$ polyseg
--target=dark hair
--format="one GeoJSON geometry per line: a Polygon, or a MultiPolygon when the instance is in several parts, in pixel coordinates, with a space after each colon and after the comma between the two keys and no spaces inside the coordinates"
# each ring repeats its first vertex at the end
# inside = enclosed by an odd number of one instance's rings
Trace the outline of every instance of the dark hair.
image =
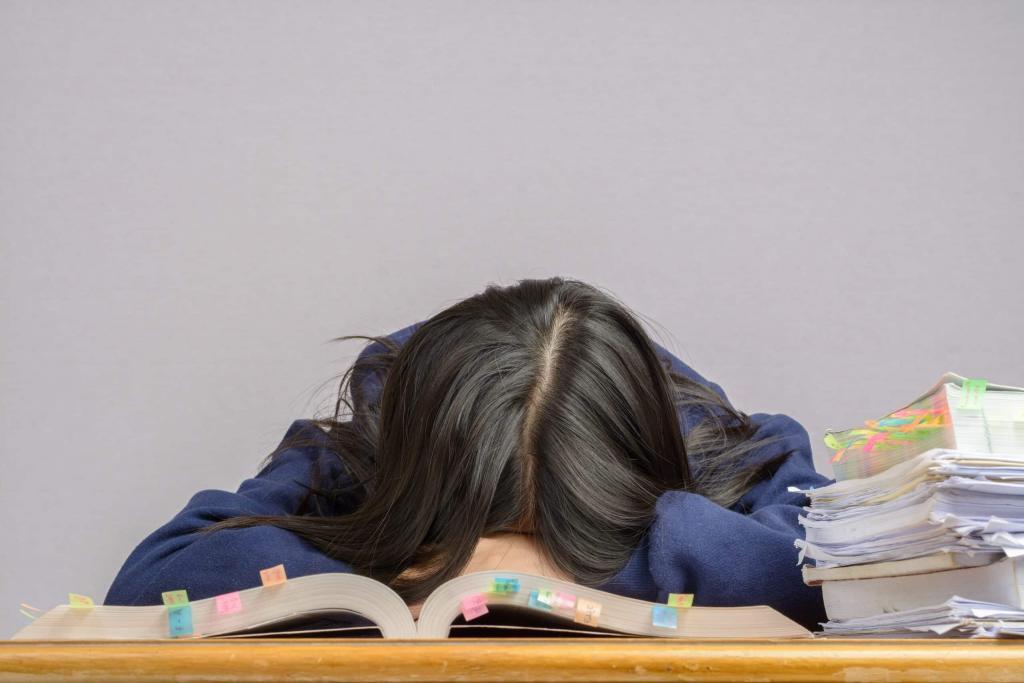
{"type": "MultiPolygon", "coordinates": [[[[230,517],[203,530],[271,524],[297,533],[330,556],[349,563],[357,573],[384,581],[410,603],[421,601],[441,583],[459,574],[468,562],[480,537],[502,532],[529,530],[550,563],[583,585],[599,585],[619,572],[652,523],[656,499],[669,489],[699,492],[722,506],[731,506],[786,453],[766,462],[744,463],[744,455],[765,442],[752,440],[756,426],[712,389],[670,369],[632,312],[603,290],[575,279],[523,279],[513,286],[491,286],[427,319],[402,345],[386,337],[350,335],[336,339],[370,339],[380,352],[362,354],[342,376],[333,416],[313,421],[325,430],[329,451],[343,462],[347,480],[322,482],[316,473],[305,500],[293,516],[230,517]],[[319,500],[352,500],[348,514],[319,515],[319,500]],[[381,378],[382,388],[372,400],[362,400],[361,381],[371,373],[381,378]],[[679,416],[698,410],[702,419],[683,436],[679,416]],[[418,570],[417,577],[399,576],[409,567],[418,570]]],[[[297,444],[284,442],[268,459],[297,444]]]]}

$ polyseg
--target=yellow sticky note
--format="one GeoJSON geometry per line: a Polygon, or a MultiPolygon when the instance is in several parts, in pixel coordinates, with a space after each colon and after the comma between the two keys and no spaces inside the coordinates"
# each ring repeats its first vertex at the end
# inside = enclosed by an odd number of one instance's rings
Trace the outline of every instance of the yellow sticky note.
{"type": "Polygon", "coordinates": [[[73,608],[90,608],[94,606],[94,602],[89,596],[71,593],[68,594],[69,605],[73,608]]]}
{"type": "Polygon", "coordinates": [[[185,605],[190,603],[185,589],[168,591],[162,593],[162,597],[164,605],[171,606],[185,605]]]}
{"type": "Polygon", "coordinates": [[[600,603],[581,598],[577,598],[574,620],[576,622],[591,626],[597,626],[602,607],[600,603]]]}
{"type": "Polygon", "coordinates": [[[670,606],[687,608],[692,606],[694,596],[691,594],[683,594],[669,593],[667,603],[670,606]]]}
{"type": "Polygon", "coordinates": [[[260,573],[263,586],[267,587],[282,584],[287,580],[283,563],[272,567],[261,570],[260,573]]]}

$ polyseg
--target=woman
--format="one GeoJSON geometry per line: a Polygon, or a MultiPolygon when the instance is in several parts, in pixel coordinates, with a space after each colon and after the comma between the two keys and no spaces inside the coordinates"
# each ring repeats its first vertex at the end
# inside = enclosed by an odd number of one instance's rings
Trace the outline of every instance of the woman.
{"type": "Polygon", "coordinates": [[[768,604],[811,629],[825,619],[820,590],[803,585],[792,541],[803,534],[796,518],[806,498],[786,488],[826,485],[830,480],[814,471],[806,430],[788,416],[757,413],[748,416],[732,407],[720,389],[649,338],[631,311],[598,288],[571,279],[555,278],[491,287],[431,317],[384,337],[356,337],[373,341],[343,376],[333,418],[295,421],[261,472],[232,492],[201,490],[176,517],[145,539],[128,558],[105,599],[106,604],[159,604],[161,591],[186,588],[193,600],[260,584],[258,570],[283,562],[290,577],[323,572],[354,572],[388,582],[410,605],[418,605],[442,581],[478,568],[530,569],[623,595],[662,602],[669,592],[695,594],[694,605],[768,604]]]}

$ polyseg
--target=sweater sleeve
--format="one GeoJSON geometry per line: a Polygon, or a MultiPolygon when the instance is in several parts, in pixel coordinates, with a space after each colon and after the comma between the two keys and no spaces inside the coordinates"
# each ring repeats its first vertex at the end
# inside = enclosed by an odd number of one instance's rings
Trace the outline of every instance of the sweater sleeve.
{"type": "MultiPolygon", "coordinates": [[[[196,493],[180,512],[142,541],[128,557],[109,589],[103,604],[118,605],[160,604],[162,591],[185,589],[191,599],[199,599],[260,585],[260,570],[282,563],[289,577],[328,572],[352,572],[348,564],[328,557],[293,532],[266,525],[201,533],[199,529],[221,520],[242,515],[278,515],[294,513],[306,490],[301,484],[309,482],[313,464],[318,459],[325,472],[337,477],[337,460],[322,446],[304,446],[285,449],[253,478],[245,480],[234,493],[220,490],[204,490],[196,493]]],[[[286,441],[300,432],[315,439],[322,437],[323,431],[305,420],[294,421],[286,436],[286,441]]]]}
{"type": "Polygon", "coordinates": [[[725,606],[763,604],[771,606],[809,629],[816,630],[817,624],[826,620],[820,588],[803,584],[793,540],[804,535],[797,519],[806,500],[805,495],[786,491],[791,486],[805,488],[822,486],[832,481],[814,470],[807,431],[797,422],[786,415],[755,413],[750,416],[757,426],[755,440],[777,435],[780,439],[750,453],[748,457],[764,461],[784,452],[788,454],[771,476],[758,482],[731,508],[724,508],[696,492],[668,491],[657,500],[655,520],[651,527],[647,551],[650,573],[659,589],[658,600],[663,602],[668,593],[693,593],[695,605],[725,606]]]}

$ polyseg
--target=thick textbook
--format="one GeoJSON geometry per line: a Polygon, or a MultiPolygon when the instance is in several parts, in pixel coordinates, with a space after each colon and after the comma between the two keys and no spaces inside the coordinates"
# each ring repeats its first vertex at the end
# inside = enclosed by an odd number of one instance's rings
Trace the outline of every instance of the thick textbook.
{"type": "Polygon", "coordinates": [[[822,582],[824,604],[830,620],[849,619],[919,609],[943,603],[953,596],[963,596],[974,601],[998,604],[1018,610],[1024,610],[1024,556],[1014,558],[1006,558],[987,565],[934,572],[927,574],[822,582]]]}
{"type": "Polygon", "coordinates": [[[803,581],[808,585],[821,585],[825,582],[905,576],[987,565],[1003,557],[1003,553],[992,552],[969,555],[961,553],[940,553],[907,559],[823,568],[806,565],[801,566],[803,581]]]}
{"type": "Polygon", "coordinates": [[[943,448],[982,453],[1024,454],[1024,388],[987,382],[981,379],[971,379],[946,371],[932,387],[907,405],[877,420],[866,420],[863,426],[840,431],[826,430],[825,443],[833,452],[832,465],[836,481],[841,481],[872,476],[932,448],[943,448]]]}
{"type": "Polygon", "coordinates": [[[171,605],[135,606],[82,606],[60,605],[40,616],[13,637],[17,639],[137,639],[237,637],[323,633],[408,639],[453,637],[458,629],[490,630],[489,635],[522,634],[524,629],[539,635],[625,635],[708,638],[810,638],[811,632],[768,606],[717,607],[665,605],[620,596],[565,581],[520,572],[486,571],[461,575],[441,585],[425,601],[416,620],[400,596],[381,582],[356,574],[330,573],[291,578],[276,585],[255,587],[235,593],[171,605]],[[309,625],[329,622],[331,626],[313,629],[309,625]]]}

